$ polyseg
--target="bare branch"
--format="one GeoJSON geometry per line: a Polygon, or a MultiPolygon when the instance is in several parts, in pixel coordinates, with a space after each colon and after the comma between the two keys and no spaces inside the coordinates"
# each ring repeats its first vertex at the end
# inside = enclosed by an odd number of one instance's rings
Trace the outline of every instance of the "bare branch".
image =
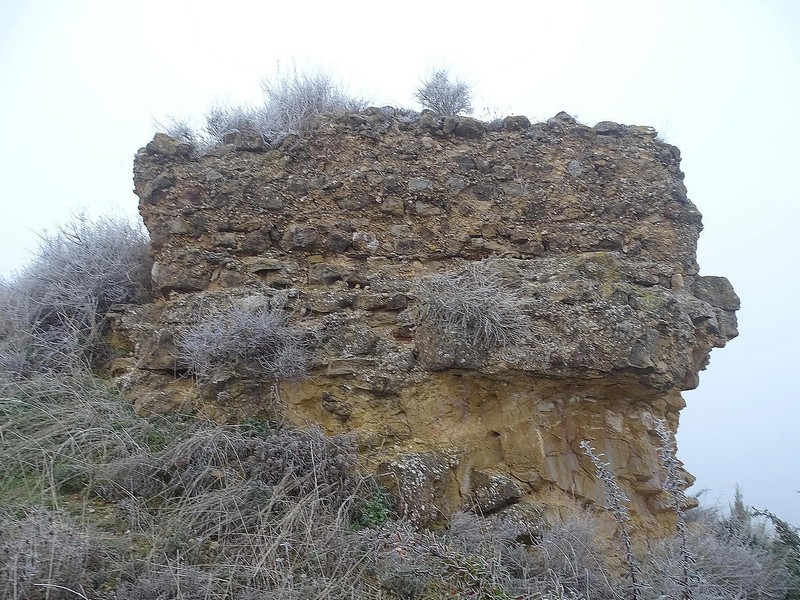
{"type": "Polygon", "coordinates": [[[415,94],[423,108],[431,110],[438,114],[448,116],[455,116],[463,113],[470,114],[472,110],[471,98],[472,90],[470,85],[459,79],[451,80],[447,69],[438,69],[433,71],[422,81],[415,94]]]}

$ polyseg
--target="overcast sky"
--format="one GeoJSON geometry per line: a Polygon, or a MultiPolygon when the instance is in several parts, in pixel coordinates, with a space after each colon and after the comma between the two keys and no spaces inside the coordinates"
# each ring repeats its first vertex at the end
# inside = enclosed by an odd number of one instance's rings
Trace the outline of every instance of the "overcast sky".
{"type": "Polygon", "coordinates": [[[800,336],[798,269],[800,226],[800,77],[800,3],[796,0],[545,1],[495,2],[470,10],[465,2],[277,2],[125,1],[0,1],[0,273],[7,274],[26,260],[39,232],[64,221],[72,211],[137,213],[132,187],[132,156],[153,136],[155,120],[200,115],[215,101],[258,102],[261,78],[275,72],[276,64],[323,67],[377,104],[414,106],[413,89],[427,69],[442,65],[475,85],[479,117],[521,113],[541,121],[563,109],[589,125],[604,120],[654,126],[665,140],[681,148],[688,192],[705,217],[698,256],[702,274],[728,276],[742,298],[740,337],[723,350],[715,350],[698,390],[687,394],[679,435],[679,454],[710,500],[728,501],[735,483],[741,484],[746,501],[800,524],[800,413],[797,352],[800,336]]]}

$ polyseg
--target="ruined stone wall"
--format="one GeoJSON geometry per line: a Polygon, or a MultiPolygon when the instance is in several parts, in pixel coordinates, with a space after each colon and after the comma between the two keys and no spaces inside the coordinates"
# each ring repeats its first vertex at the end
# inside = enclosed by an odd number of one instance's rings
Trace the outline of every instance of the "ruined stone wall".
{"type": "Polygon", "coordinates": [[[252,416],[283,419],[299,425],[319,424],[329,432],[355,432],[366,460],[398,496],[398,506],[423,525],[440,522],[462,506],[486,512],[521,510],[537,503],[566,507],[577,501],[602,502],[602,491],[577,444],[586,438],[614,464],[642,521],[665,520],[653,425],[660,417],[674,430],[683,404],[680,391],[694,387],[711,351],[736,335],[738,299],[725,278],[699,276],[695,254],[701,216],[686,196],[678,149],[659,140],[653,129],[605,122],[588,128],[563,113],[539,125],[517,116],[491,127],[474,119],[404,115],[388,109],[368,109],[364,114],[318,118],[303,136],[289,136],[274,150],[253,134],[233,133],[220,145],[200,157],[187,145],[160,134],[136,156],[135,181],[141,212],[152,239],[156,302],[120,312],[115,333],[131,354],[114,364],[120,385],[141,411],[163,411],[191,407],[222,421],[252,416]],[[277,395],[267,381],[238,374],[197,385],[176,356],[173,337],[213,307],[252,303],[281,293],[292,320],[314,343],[310,378],[281,384],[277,395]],[[528,326],[503,346],[478,348],[444,336],[421,317],[413,283],[429,273],[453,272],[485,259],[517,300],[528,326]]]}

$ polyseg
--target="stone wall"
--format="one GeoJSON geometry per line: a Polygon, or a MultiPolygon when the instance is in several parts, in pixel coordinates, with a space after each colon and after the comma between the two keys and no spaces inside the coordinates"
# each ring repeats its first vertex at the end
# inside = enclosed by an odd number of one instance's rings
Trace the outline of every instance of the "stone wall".
{"type": "Polygon", "coordinates": [[[656,456],[655,419],[664,419],[674,431],[683,402],[680,391],[695,387],[710,351],[736,336],[737,296],[725,278],[699,276],[695,253],[702,217],[686,196],[678,149],[659,140],[653,129],[606,122],[587,128],[563,113],[540,125],[512,116],[493,126],[468,118],[409,116],[384,107],[356,115],[319,117],[302,136],[289,136],[274,150],[250,133],[231,133],[224,144],[198,156],[193,148],[159,133],[135,158],[135,187],[152,242],[154,286],[161,299],[149,305],[120,309],[115,332],[118,345],[130,351],[113,367],[123,390],[142,412],[195,408],[222,422],[254,416],[322,426],[329,432],[354,432],[366,461],[397,496],[398,508],[423,525],[441,523],[453,510],[508,511],[536,505],[571,506],[577,501],[602,502],[602,491],[578,445],[585,438],[610,458],[631,496],[634,512],[644,523],[666,522],[656,456]],[[281,383],[277,395],[271,382],[235,373],[196,385],[176,355],[173,338],[212,307],[252,304],[280,294],[295,326],[303,328],[313,347],[312,371],[306,380],[281,383]],[[512,340],[500,347],[474,347],[442,334],[422,318],[414,283],[430,273],[459,272],[477,261],[489,261],[506,294],[513,294],[528,325],[512,340]]]}

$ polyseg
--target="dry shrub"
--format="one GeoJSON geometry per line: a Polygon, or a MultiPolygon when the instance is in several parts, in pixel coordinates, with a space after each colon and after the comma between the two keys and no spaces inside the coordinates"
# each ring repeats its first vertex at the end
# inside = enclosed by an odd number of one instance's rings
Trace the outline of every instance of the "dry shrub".
{"type": "Polygon", "coordinates": [[[164,557],[181,556],[182,567],[199,567],[209,578],[208,597],[247,597],[248,590],[258,590],[258,597],[292,598],[337,597],[361,579],[366,557],[358,554],[357,538],[352,530],[353,508],[360,483],[355,471],[356,449],[348,437],[326,437],[320,430],[282,431],[258,435],[250,428],[206,426],[196,429],[158,453],[144,454],[138,464],[132,459],[114,462],[101,470],[96,490],[109,500],[117,500],[119,509],[147,540],[151,550],[146,559],[142,582],[126,584],[124,593],[135,594],[139,588],[165,588],[170,579],[158,574],[168,572],[164,557]]]}
{"type": "Polygon", "coordinates": [[[145,453],[110,462],[99,469],[95,490],[106,498],[142,497],[187,498],[247,482],[270,486],[282,484],[284,493],[296,497],[323,490],[342,500],[353,493],[358,483],[355,472],[356,450],[351,439],[343,436],[328,437],[318,428],[282,431],[262,436],[251,434],[247,429],[219,426],[206,426],[195,430],[158,453],[145,453]]]}
{"type": "Polygon", "coordinates": [[[448,529],[440,533],[416,530],[408,521],[391,521],[380,528],[363,531],[364,550],[373,556],[372,574],[389,597],[406,598],[481,598],[485,600],[509,600],[513,598],[576,598],[580,597],[561,586],[555,574],[542,569],[537,560],[537,548],[527,546],[517,540],[524,528],[496,517],[484,518],[468,513],[455,513],[448,529]]]}
{"type": "Polygon", "coordinates": [[[617,536],[624,552],[624,562],[629,593],[631,600],[640,600],[642,591],[642,584],[640,574],[640,567],[638,558],[634,553],[629,512],[629,504],[630,500],[625,491],[620,487],[615,473],[611,464],[603,460],[605,455],[597,453],[588,441],[584,440],[579,443],[582,450],[590,459],[595,471],[595,476],[603,485],[605,496],[605,507],[613,517],[617,525],[617,536]]]}
{"type": "Polygon", "coordinates": [[[523,300],[503,278],[499,264],[494,261],[485,261],[468,265],[463,271],[438,274],[421,278],[414,282],[413,292],[420,302],[420,318],[434,327],[442,336],[454,336],[459,340],[479,348],[492,348],[506,345],[528,331],[528,320],[523,312],[523,300]]]}
{"type": "MultiPolygon", "coordinates": [[[[359,538],[352,527],[361,481],[355,472],[356,450],[350,438],[326,437],[320,430],[263,432],[253,427],[227,427],[196,423],[188,427],[160,420],[148,422],[133,415],[128,405],[97,381],[60,377],[6,385],[1,404],[4,419],[0,435],[4,475],[50,491],[39,500],[90,504],[82,510],[92,515],[93,496],[72,495],[68,501],[60,495],[56,472],[80,473],[75,489],[101,492],[106,512],[110,501],[116,504],[117,528],[129,530],[115,542],[138,554],[126,567],[117,562],[108,568],[128,575],[116,592],[118,598],[231,598],[248,597],[301,598],[348,597],[353,586],[370,590],[361,597],[376,597],[364,574],[369,557],[361,554],[359,538]]],[[[4,575],[8,577],[8,593],[0,597],[14,600],[36,596],[37,590],[18,592],[45,558],[55,554],[49,545],[27,557],[28,532],[45,518],[15,519],[10,514],[3,524],[4,575]]],[[[83,541],[92,538],[73,526],[61,528],[59,516],[49,534],[42,524],[40,537],[58,541],[53,584],[95,597],[83,541]]],[[[51,587],[50,597],[73,597],[67,589],[51,587]]],[[[11,497],[0,486],[0,503],[11,497]]]]}
{"type": "Polygon", "coordinates": [[[157,123],[159,129],[173,138],[177,140],[188,144],[192,146],[198,146],[202,144],[202,140],[198,136],[193,126],[188,120],[175,117],[169,117],[166,124],[157,123]]]}
{"type": "Polygon", "coordinates": [[[237,369],[247,374],[259,376],[274,381],[298,379],[306,375],[309,361],[309,352],[303,330],[291,324],[281,306],[249,307],[236,305],[203,316],[196,324],[188,328],[177,338],[176,343],[180,358],[200,381],[229,374],[237,369]]]}
{"type": "Polygon", "coordinates": [[[276,146],[289,134],[300,132],[308,128],[313,119],[319,115],[358,112],[366,108],[366,101],[350,94],[330,75],[320,71],[310,72],[299,72],[294,69],[287,73],[278,70],[274,76],[263,81],[264,104],[257,106],[215,104],[205,116],[205,124],[201,131],[194,129],[184,120],[175,119],[163,130],[174,138],[193,144],[200,154],[223,142],[227,134],[234,132],[248,132],[258,134],[267,145],[276,146]]]}
{"type": "Polygon", "coordinates": [[[615,551],[609,545],[609,532],[601,529],[595,517],[589,513],[577,512],[562,520],[554,520],[542,529],[531,550],[533,562],[526,565],[527,571],[541,581],[542,591],[565,590],[577,597],[597,599],[609,599],[621,597],[616,593],[627,587],[627,583],[612,574],[613,569],[609,562],[614,560],[615,551]]]}
{"type": "Polygon", "coordinates": [[[299,72],[294,68],[291,73],[278,73],[271,79],[265,79],[262,83],[265,99],[265,109],[272,132],[272,137],[290,132],[296,132],[305,128],[315,116],[326,114],[336,114],[358,112],[366,108],[366,103],[363,99],[350,95],[329,75],[321,71],[311,72],[299,72]]]}
{"type": "Polygon", "coordinates": [[[149,298],[150,265],[147,234],[140,224],[117,218],[101,217],[92,220],[83,215],[77,215],[53,234],[45,234],[32,261],[11,280],[0,283],[0,373],[8,378],[26,377],[46,371],[69,372],[103,364],[108,356],[103,337],[108,325],[106,314],[111,306],[118,303],[140,302],[149,298]]]}
{"type": "Polygon", "coordinates": [[[76,598],[75,593],[69,590],[80,590],[88,583],[87,574],[92,567],[96,568],[102,560],[104,549],[97,536],[90,535],[76,526],[72,519],[62,514],[39,509],[30,512],[20,519],[7,515],[0,522],[0,598],[12,600],[22,599],[26,600],[76,598]]]}
{"type": "Polygon", "coordinates": [[[207,600],[214,597],[212,591],[212,580],[209,575],[196,567],[176,565],[169,562],[161,572],[144,573],[131,582],[124,582],[117,587],[115,595],[115,600],[207,600]]]}
{"type": "MultiPolygon", "coordinates": [[[[692,558],[689,582],[690,597],[699,600],[774,599],[784,598],[787,590],[788,574],[784,564],[767,548],[751,544],[752,540],[730,535],[720,528],[720,521],[691,523],[686,538],[686,545],[692,558]]],[[[650,589],[645,598],[682,597],[682,589],[684,558],[679,537],[670,537],[655,545],[642,562],[645,577],[650,589]]]]}
{"type": "Polygon", "coordinates": [[[289,597],[298,589],[346,589],[358,583],[366,557],[359,552],[346,510],[331,497],[314,492],[298,497],[288,482],[272,486],[254,482],[244,482],[219,490],[212,490],[200,496],[182,499],[163,508],[160,523],[160,536],[153,545],[162,552],[179,552],[185,561],[200,565],[208,564],[215,578],[239,589],[256,589],[282,593],[289,597]]]}
{"type": "MultiPolygon", "coordinates": [[[[261,134],[266,124],[266,115],[263,110],[245,106],[233,106],[217,102],[205,115],[205,133],[210,145],[219,143],[228,132],[253,132],[261,134]]],[[[191,140],[190,136],[184,127],[184,130],[175,132],[183,135],[183,140],[191,140]]]]}
{"type": "MultiPolygon", "coordinates": [[[[153,578],[153,573],[178,572],[174,565],[165,564],[165,557],[180,557],[182,568],[199,568],[207,578],[206,597],[221,598],[376,598],[365,574],[370,555],[363,553],[359,538],[353,529],[350,514],[351,500],[340,496],[338,491],[321,483],[298,496],[298,486],[290,475],[273,485],[254,480],[236,480],[202,491],[196,487],[194,495],[169,498],[150,507],[152,517],[146,524],[151,530],[143,532],[151,549],[144,561],[145,566],[140,576],[145,581],[125,585],[126,590],[160,587],[168,594],[175,588],[170,577],[153,578]],[[352,595],[353,590],[371,589],[362,596],[352,595]]],[[[130,590],[128,598],[137,596],[130,590]]]]}
{"type": "Polygon", "coordinates": [[[417,89],[415,95],[424,109],[428,109],[440,115],[453,116],[463,113],[470,114],[472,110],[472,89],[470,85],[459,79],[451,80],[447,69],[437,69],[430,72],[417,89]]]}

